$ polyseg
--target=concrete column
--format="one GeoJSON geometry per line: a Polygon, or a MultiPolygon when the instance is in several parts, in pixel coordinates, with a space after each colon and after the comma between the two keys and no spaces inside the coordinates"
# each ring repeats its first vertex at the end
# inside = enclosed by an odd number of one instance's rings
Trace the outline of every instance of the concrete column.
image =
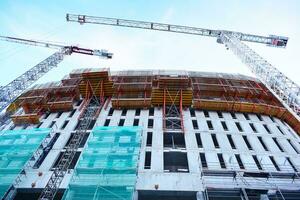
{"type": "Polygon", "coordinates": [[[206,199],[204,195],[204,192],[200,191],[196,193],[197,200],[205,200],[206,199]]]}
{"type": "Polygon", "coordinates": [[[138,200],[138,191],[134,191],[133,198],[133,200],[138,200]]]}

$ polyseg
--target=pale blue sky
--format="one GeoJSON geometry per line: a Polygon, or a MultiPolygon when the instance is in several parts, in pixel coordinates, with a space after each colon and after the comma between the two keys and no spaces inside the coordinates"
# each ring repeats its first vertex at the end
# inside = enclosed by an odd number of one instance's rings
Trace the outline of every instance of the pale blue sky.
{"type": "MultiPolygon", "coordinates": [[[[49,1],[31,0],[0,0],[0,34],[4,35],[52,41],[59,41],[68,44],[79,44],[84,47],[99,49],[107,49],[114,53],[114,58],[110,60],[103,60],[90,56],[73,55],[69,56],[56,68],[42,78],[39,82],[59,80],[73,69],[85,67],[109,67],[113,70],[128,69],[179,69],[220,72],[238,73],[251,75],[247,67],[240,62],[230,51],[226,51],[225,47],[216,43],[215,38],[211,38],[188,35],[133,29],[88,24],[82,25],[75,23],[66,22],[64,14],[69,13],[122,18],[169,23],[207,28],[231,30],[264,35],[273,34],[286,36],[290,38],[286,49],[271,48],[260,44],[248,44],[281,71],[299,84],[300,80],[299,75],[300,71],[298,58],[300,50],[300,1],[294,0],[283,1],[279,0],[209,0],[205,1],[199,0],[99,0],[90,1],[86,0],[53,0],[49,1]]],[[[0,84],[4,85],[54,52],[56,51],[39,47],[31,47],[0,41],[0,84]]]]}

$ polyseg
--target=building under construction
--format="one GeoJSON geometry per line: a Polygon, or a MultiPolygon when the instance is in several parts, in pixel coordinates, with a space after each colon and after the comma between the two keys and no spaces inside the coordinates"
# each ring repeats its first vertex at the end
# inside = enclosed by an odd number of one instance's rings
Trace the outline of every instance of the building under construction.
{"type": "Polygon", "coordinates": [[[278,199],[285,200],[300,199],[300,138],[300,123],[289,110],[285,108],[267,87],[255,78],[240,75],[183,71],[125,71],[111,72],[107,69],[93,69],[76,69],[59,82],[36,85],[17,98],[6,110],[11,113],[11,123],[2,127],[0,142],[1,159],[0,164],[0,194],[3,199],[104,199],[152,200],[156,199],[177,200],[273,200],[278,199]]]}

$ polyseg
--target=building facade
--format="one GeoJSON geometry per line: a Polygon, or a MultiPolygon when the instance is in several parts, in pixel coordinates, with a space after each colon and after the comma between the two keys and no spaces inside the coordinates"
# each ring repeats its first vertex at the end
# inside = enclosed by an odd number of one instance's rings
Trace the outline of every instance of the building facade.
{"type": "MultiPolygon", "coordinates": [[[[141,200],[164,199],[192,200],[251,199],[300,199],[300,183],[299,179],[300,161],[300,149],[299,124],[271,93],[257,80],[246,76],[195,72],[147,71],[134,72],[130,71],[99,74],[106,70],[100,70],[76,70],[61,83],[72,82],[64,92],[59,91],[53,94],[60,100],[54,100],[51,91],[52,84],[35,87],[36,91],[40,89],[47,100],[43,99],[40,90],[38,95],[23,95],[21,100],[14,105],[17,109],[12,117],[13,122],[1,128],[3,132],[38,129],[49,130],[47,138],[48,142],[38,148],[39,153],[31,159],[31,165],[27,165],[9,189],[15,191],[13,199],[37,199],[53,175],[68,148],[74,139],[85,117],[89,114],[88,109],[95,106],[95,110],[77,147],[66,172],[63,176],[55,199],[137,199],[141,200]],[[70,85],[76,88],[74,94],[70,85]],[[68,94],[72,94],[71,100],[67,98],[68,94]],[[51,101],[52,107],[45,107],[51,101]],[[33,119],[35,112],[38,120],[33,119]],[[42,99],[31,102],[38,97],[42,99]]],[[[6,169],[11,166],[6,162],[6,169]]]]}

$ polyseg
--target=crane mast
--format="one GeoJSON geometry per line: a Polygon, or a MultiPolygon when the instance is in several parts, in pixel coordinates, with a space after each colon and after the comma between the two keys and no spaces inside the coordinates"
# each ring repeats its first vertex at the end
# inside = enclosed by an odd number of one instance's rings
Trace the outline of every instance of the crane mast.
{"type": "Polygon", "coordinates": [[[70,14],[66,14],[66,20],[72,22],[77,22],[81,24],[89,23],[94,24],[108,25],[125,27],[146,29],[179,33],[213,37],[217,38],[217,42],[225,45],[229,49],[233,51],[235,55],[245,63],[250,69],[270,90],[297,119],[300,120],[300,87],[294,82],[260,56],[243,42],[251,42],[265,44],[268,46],[274,47],[285,48],[288,41],[287,37],[273,35],[265,36],[256,35],[233,31],[208,29],[193,27],[150,22],[114,18],[100,17],[82,15],[70,14]]]}
{"type": "Polygon", "coordinates": [[[0,36],[0,40],[17,43],[33,46],[37,46],[55,49],[59,50],[53,54],[30,69],[6,85],[0,87],[0,126],[6,123],[10,113],[3,113],[6,107],[11,103],[31,85],[41,77],[59,64],[63,60],[65,55],[70,55],[73,53],[88,55],[99,56],[100,58],[104,58],[111,59],[113,54],[108,52],[107,50],[95,50],[83,48],[76,46],[67,46],[57,43],[52,43],[35,40],[4,36],[0,36]]]}

